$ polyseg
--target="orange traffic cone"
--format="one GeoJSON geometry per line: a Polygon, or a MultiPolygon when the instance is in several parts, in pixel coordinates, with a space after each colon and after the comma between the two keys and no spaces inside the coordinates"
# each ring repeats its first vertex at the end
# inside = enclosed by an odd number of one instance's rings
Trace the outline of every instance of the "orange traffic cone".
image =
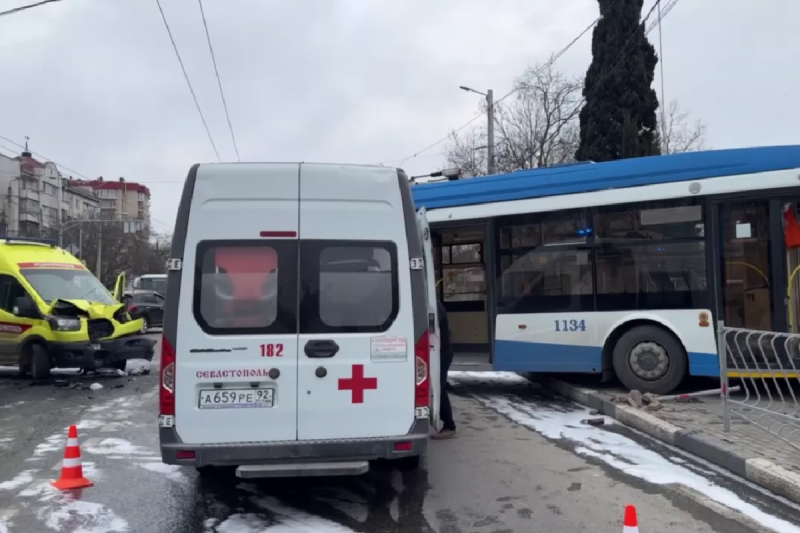
{"type": "Polygon", "coordinates": [[[629,505],[625,507],[623,526],[623,533],[639,533],[637,517],[635,506],[629,505]]]}
{"type": "Polygon", "coordinates": [[[68,431],[68,437],[65,449],[61,472],[58,480],[51,482],[52,486],[60,490],[79,489],[94,486],[93,482],[83,477],[82,463],[78,438],[77,429],[75,425],[70,425],[68,431]]]}

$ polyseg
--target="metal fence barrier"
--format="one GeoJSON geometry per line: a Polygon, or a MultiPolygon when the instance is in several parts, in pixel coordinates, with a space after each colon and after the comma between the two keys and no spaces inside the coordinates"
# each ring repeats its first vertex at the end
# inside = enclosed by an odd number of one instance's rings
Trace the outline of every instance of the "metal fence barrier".
{"type": "Polygon", "coordinates": [[[721,381],[724,431],[729,433],[731,417],[737,417],[757,426],[800,451],[800,383],[800,334],[771,332],[727,327],[718,321],[717,341],[721,381]],[[734,380],[741,390],[733,394],[728,384],[734,380]]]}

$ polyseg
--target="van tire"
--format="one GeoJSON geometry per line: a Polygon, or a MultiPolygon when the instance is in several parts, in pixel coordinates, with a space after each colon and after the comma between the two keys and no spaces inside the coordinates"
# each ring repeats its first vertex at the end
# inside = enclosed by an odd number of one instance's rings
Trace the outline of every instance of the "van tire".
{"type": "Polygon", "coordinates": [[[235,477],[235,473],[236,467],[225,466],[221,467],[208,465],[208,466],[195,467],[198,477],[203,480],[220,480],[226,478],[235,477]]]}
{"type": "Polygon", "coordinates": [[[400,458],[395,460],[395,466],[399,472],[412,472],[417,471],[421,467],[422,461],[422,456],[418,455],[416,456],[412,456],[400,458]]]}
{"type": "Polygon", "coordinates": [[[51,363],[49,354],[44,346],[38,343],[36,343],[29,346],[27,349],[29,353],[30,369],[31,375],[34,380],[44,380],[50,378],[51,367],[51,363]]]}
{"type": "Polygon", "coordinates": [[[635,327],[623,334],[614,346],[613,355],[613,367],[618,379],[630,390],[636,390],[662,395],[671,393],[680,385],[687,373],[687,354],[681,343],[670,331],[658,326],[647,325],[635,327]],[[637,346],[644,350],[652,349],[656,351],[656,357],[666,357],[667,368],[660,377],[650,380],[637,375],[630,366],[631,353],[637,346]]]}

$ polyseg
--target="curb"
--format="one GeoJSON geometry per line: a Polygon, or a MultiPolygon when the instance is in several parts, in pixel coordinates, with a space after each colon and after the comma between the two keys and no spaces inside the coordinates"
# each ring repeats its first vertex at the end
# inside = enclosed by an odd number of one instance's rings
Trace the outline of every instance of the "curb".
{"type": "Polygon", "coordinates": [[[652,414],[624,405],[615,404],[599,394],[555,379],[538,375],[524,374],[527,379],[548,387],[569,399],[595,410],[620,422],[725,469],[774,493],[785,497],[796,503],[800,503],[800,476],[768,460],[756,457],[748,457],[729,451],[716,437],[694,430],[685,429],[660,419],[652,414]]]}

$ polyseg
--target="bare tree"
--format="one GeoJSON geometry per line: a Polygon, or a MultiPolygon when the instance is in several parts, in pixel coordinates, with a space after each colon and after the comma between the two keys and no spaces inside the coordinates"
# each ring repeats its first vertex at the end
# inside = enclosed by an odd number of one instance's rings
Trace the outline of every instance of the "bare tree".
{"type": "MultiPolygon", "coordinates": [[[[509,172],[517,169],[534,168],[572,161],[578,142],[578,117],[581,99],[581,83],[579,79],[572,79],[556,71],[551,64],[530,67],[517,82],[517,90],[510,102],[499,104],[495,112],[495,151],[497,172],[509,172]]],[[[459,135],[454,133],[446,152],[448,164],[480,174],[485,173],[486,153],[486,136],[485,127],[478,127],[459,135]]]]}
{"type": "Polygon", "coordinates": [[[125,233],[122,221],[103,222],[95,220],[81,222],[72,222],[64,232],[64,245],[68,248],[72,245],[81,248],[77,255],[92,272],[96,274],[98,247],[101,254],[101,271],[98,277],[108,287],[113,287],[117,276],[123,271],[130,277],[145,274],[165,272],[166,263],[170,250],[171,236],[156,234],[148,230],[125,233]]]}
{"type": "Polygon", "coordinates": [[[707,149],[705,139],[707,131],[706,125],[699,119],[691,121],[689,112],[682,111],[677,100],[673,100],[665,107],[663,121],[659,115],[659,129],[662,154],[673,154],[707,149]]]}
{"type": "Polygon", "coordinates": [[[487,137],[485,128],[476,128],[467,131],[460,135],[453,133],[451,136],[450,143],[446,150],[447,159],[450,166],[460,168],[465,175],[482,175],[486,173],[487,165],[487,137]]]}

